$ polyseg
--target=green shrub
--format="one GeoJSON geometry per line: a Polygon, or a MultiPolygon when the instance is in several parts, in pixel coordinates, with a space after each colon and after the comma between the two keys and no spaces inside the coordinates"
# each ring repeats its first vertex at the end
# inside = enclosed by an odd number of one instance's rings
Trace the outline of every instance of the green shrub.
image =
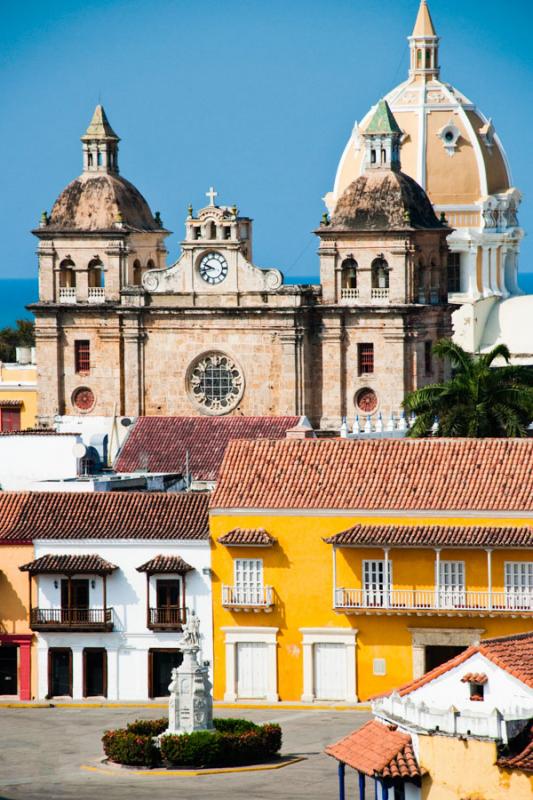
{"type": "Polygon", "coordinates": [[[223,756],[221,749],[221,734],[205,731],[198,731],[190,734],[176,735],[169,735],[161,738],[161,756],[164,762],[170,766],[207,767],[219,764],[223,756]]]}
{"type": "Polygon", "coordinates": [[[152,736],[136,734],[123,729],[105,731],[102,741],[105,754],[112,761],[125,765],[153,767],[160,764],[160,751],[155,745],[152,736]]]}
{"type": "Polygon", "coordinates": [[[223,718],[221,719],[214,719],[213,722],[215,728],[218,732],[225,733],[231,733],[240,734],[252,730],[256,730],[259,726],[248,720],[236,718],[223,718]]]}
{"type": "Polygon", "coordinates": [[[219,726],[220,720],[216,720],[216,732],[201,731],[189,734],[164,736],[161,740],[161,756],[164,763],[172,767],[225,767],[264,762],[270,759],[280,751],[282,738],[280,725],[267,725],[259,726],[243,720],[224,720],[221,727],[227,730],[220,730],[219,726]],[[233,727],[236,732],[228,732],[233,727]]]}
{"type": "Polygon", "coordinates": [[[133,723],[129,723],[126,728],[128,732],[148,736],[158,736],[168,729],[168,718],[161,718],[156,720],[135,720],[133,723]]]}

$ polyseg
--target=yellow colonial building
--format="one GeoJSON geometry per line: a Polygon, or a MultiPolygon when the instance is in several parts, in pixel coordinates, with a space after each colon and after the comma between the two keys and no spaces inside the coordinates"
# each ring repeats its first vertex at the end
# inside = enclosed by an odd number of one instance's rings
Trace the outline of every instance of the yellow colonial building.
{"type": "Polygon", "coordinates": [[[10,432],[34,427],[36,422],[37,402],[37,382],[36,365],[32,363],[6,363],[0,362],[0,432],[10,432]]]}
{"type": "Polygon", "coordinates": [[[215,677],[216,700],[361,701],[419,676],[486,637],[530,631],[533,614],[533,539],[531,523],[533,509],[532,440],[288,440],[280,441],[233,442],[226,452],[219,483],[211,504],[215,677]]]}

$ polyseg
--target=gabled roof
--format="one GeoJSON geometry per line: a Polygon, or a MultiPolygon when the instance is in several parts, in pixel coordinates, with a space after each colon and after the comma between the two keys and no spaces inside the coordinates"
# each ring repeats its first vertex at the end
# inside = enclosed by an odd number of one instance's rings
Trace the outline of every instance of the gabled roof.
{"type": "Polygon", "coordinates": [[[517,770],[529,773],[533,773],[533,724],[531,724],[523,736],[518,737],[519,741],[525,738],[525,745],[517,752],[513,752],[514,746],[508,756],[501,756],[496,762],[499,767],[506,769],[510,769],[517,770]]]}
{"type": "Polygon", "coordinates": [[[178,574],[184,574],[195,569],[179,556],[158,555],[136,568],[138,572],[144,572],[150,575],[157,574],[171,573],[178,574]]]}
{"type": "Polygon", "coordinates": [[[421,773],[413,750],[411,736],[397,730],[396,726],[384,724],[375,720],[371,720],[358,729],[334,744],[328,746],[325,750],[326,754],[370,777],[395,778],[411,779],[420,777],[421,773]]]}
{"type": "Polygon", "coordinates": [[[40,574],[109,574],[114,571],[117,567],[95,554],[83,555],[48,554],[19,567],[19,570],[29,572],[31,575],[40,574]]]}
{"type": "Polygon", "coordinates": [[[196,481],[215,481],[226,449],[231,439],[255,440],[284,438],[288,430],[296,426],[301,418],[296,416],[274,417],[200,417],[163,417],[152,416],[138,418],[132,427],[115,463],[115,469],[119,472],[132,472],[139,471],[185,473],[188,458],[189,472],[196,481]]]}
{"type": "Polygon", "coordinates": [[[230,444],[225,455],[217,488],[211,500],[211,509],[295,509],[442,510],[533,511],[533,439],[432,439],[390,439],[359,441],[340,439],[327,440],[239,441],[230,444]]]}
{"type": "Polygon", "coordinates": [[[373,116],[365,130],[365,134],[389,134],[394,133],[401,134],[402,132],[386,100],[381,98],[373,116]]]}
{"type": "Polygon", "coordinates": [[[480,653],[503,670],[519,680],[533,690],[533,632],[492,639],[482,640],[479,645],[470,646],[463,652],[420,677],[408,683],[396,690],[400,696],[404,696],[435,680],[456,667],[461,665],[476,653],[480,653]]]}
{"type": "Polygon", "coordinates": [[[0,492],[0,544],[10,541],[30,541],[42,539],[192,539],[208,539],[209,533],[208,524],[207,495],[202,493],[124,492],[71,493],[25,492],[0,492]]]}
{"type": "Polygon", "coordinates": [[[403,525],[382,525],[358,524],[346,530],[324,539],[325,542],[337,546],[355,547],[376,546],[413,547],[430,547],[443,546],[467,548],[474,547],[533,547],[533,527],[525,526],[516,527],[506,526],[485,526],[403,525]]]}
{"type": "Polygon", "coordinates": [[[248,529],[236,528],[225,534],[218,539],[218,543],[228,546],[255,546],[268,547],[274,545],[277,540],[273,537],[264,529],[248,529]]]}

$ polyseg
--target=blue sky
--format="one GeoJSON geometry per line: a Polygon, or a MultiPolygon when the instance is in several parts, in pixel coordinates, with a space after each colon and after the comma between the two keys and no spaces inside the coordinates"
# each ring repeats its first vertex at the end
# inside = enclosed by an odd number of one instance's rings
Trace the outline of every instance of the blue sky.
{"type": "MultiPolygon", "coordinates": [[[[43,209],[50,209],[61,189],[82,170],[80,138],[100,98],[121,141],[120,172],[135,183],[174,234],[169,240],[170,260],[176,260],[189,201],[197,208],[207,203],[204,193],[211,183],[219,190],[218,202],[238,205],[242,213],[255,218],[255,262],[262,266],[278,266],[289,276],[318,274],[317,241],[311,233],[323,211],[322,197],[332,186],[337,163],[355,120],[362,117],[369,106],[406,76],[408,64],[407,36],[412,30],[419,0],[219,0],[30,0],[20,3],[3,1],[0,34],[0,140],[3,159],[0,199],[3,239],[0,277],[33,277],[36,273],[35,240],[30,233],[43,209]]],[[[510,159],[515,185],[525,194],[519,220],[526,230],[533,230],[533,177],[531,168],[533,115],[533,64],[529,39],[533,13],[530,0],[515,0],[509,15],[497,0],[429,0],[441,44],[442,76],[474,100],[485,114],[492,117],[510,159]]],[[[521,270],[533,271],[533,246],[529,240],[524,243],[521,270]]]]}

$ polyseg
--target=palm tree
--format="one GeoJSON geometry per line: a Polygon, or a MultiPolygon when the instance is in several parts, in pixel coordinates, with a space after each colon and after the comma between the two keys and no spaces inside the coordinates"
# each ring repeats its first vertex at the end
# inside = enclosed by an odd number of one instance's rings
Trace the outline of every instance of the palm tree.
{"type": "Polygon", "coordinates": [[[426,386],[408,394],[403,404],[406,411],[416,414],[416,419],[408,435],[415,438],[427,436],[432,432],[439,436],[480,438],[485,437],[527,437],[527,428],[533,420],[533,371],[526,367],[510,365],[510,352],[505,344],[500,344],[487,353],[474,355],[467,352],[448,338],[434,344],[433,351],[438,357],[448,359],[452,367],[452,377],[446,382],[426,386]],[[501,357],[507,364],[503,367],[494,367],[492,362],[501,357]]]}

